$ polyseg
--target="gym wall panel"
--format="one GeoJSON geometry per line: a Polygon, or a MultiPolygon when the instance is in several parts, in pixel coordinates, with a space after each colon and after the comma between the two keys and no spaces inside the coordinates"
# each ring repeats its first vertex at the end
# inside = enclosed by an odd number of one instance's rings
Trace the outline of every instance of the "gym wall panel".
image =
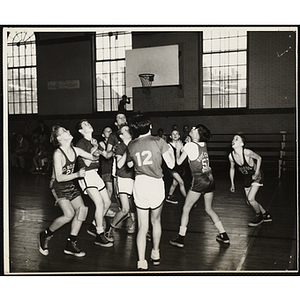
{"type": "Polygon", "coordinates": [[[73,33],[70,38],[70,33],[65,33],[57,32],[56,34],[52,33],[50,36],[46,33],[39,33],[37,40],[37,64],[39,111],[39,115],[49,115],[93,113],[93,94],[92,39],[92,34],[86,34],[78,33],[77,36],[73,33]]]}

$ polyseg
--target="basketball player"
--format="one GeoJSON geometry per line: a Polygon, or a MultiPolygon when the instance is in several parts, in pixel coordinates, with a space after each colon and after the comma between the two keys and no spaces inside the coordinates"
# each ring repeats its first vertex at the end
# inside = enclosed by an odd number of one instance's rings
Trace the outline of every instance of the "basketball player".
{"type": "Polygon", "coordinates": [[[208,128],[203,125],[197,125],[196,127],[192,127],[190,134],[192,142],[186,143],[184,147],[178,143],[177,153],[176,155],[178,164],[181,165],[188,156],[188,160],[192,175],[192,184],[185,200],[181,218],[181,222],[178,237],[170,241],[171,245],[183,248],[189,219],[189,214],[193,206],[200,197],[202,195],[204,195],[204,203],[206,212],[213,222],[219,233],[216,238],[219,241],[225,243],[230,243],[229,238],[223,227],[222,223],[212,207],[212,203],[214,194],[215,186],[214,180],[211,169],[209,165],[209,159],[206,142],[210,139],[211,134],[208,128]]]}
{"type": "Polygon", "coordinates": [[[86,152],[81,149],[71,145],[73,138],[69,130],[59,126],[54,126],[51,135],[51,142],[58,148],[54,151],[53,158],[53,171],[50,183],[50,187],[55,199],[55,205],[58,205],[62,209],[63,215],[54,220],[50,226],[45,230],[38,234],[39,250],[40,253],[46,256],[49,254],[48,244],[54,233],[57,230],[67,223],[71,222],[71,230],[64,251],[65,254],[73,255],[77,257],[81,257],[85,256],[85,252],[81,251],[77,246],[77,237],[83,222],[86,218],[88,209],[84,204],[82,197],[74,182],[75,179],[84,177],[86,172],[85,173],[84,167],[74,174],[75,164],[78,156],[80,156],[91,161],[99,159],[99,152],[95,151],[91,153],[86,152]]]}
{"type": "Polygon", "coordinates": [[[247,199],[247,204],[251,206],[254,210],[256,214],[255,218],[250,223],[249,221],[248,226],[253,227],[259,226],[262,222],[271,222],[272,218],[270,214],[255,200],[256,195],[259,189],[263,184],[264,176],[261,167],[262,158],[257,154],[251,150],[244,148],[246,141],[244,135],[235,135],[232,141],[232,146],[233,150],[228,156],[230,164],[230,177],[231,185],[230,190],[233,194],[235,191],[235,186],[234,182],[235,172],[235,166],[237,166],[238,171],[242,173],[244,180],[244,188],[247,199]]]}
{"type": "MultiPolygon", "coordinates": [[[[105,182],[108,194],[110,199],[111,199],[113,193],[112,174],[112,162],[113,158],[111,157],[107,159],[103,156],[100,157],[101,171],[101,177],[104,182],[105,182]]],[[[102,135],[103,141],[102,139],[99,143],[100,148],[107,150],[107,142],[109,137],[112,132],[112,128],[108,126],[103,129],[102,135]]],[[[110,217],[114,217],[115,213],[111,210],[109,209],[106,215],[110,217]]]]}
{"type": "Polygon", "coordinates": [[[150,120],[144,113],[137,113],[132,120],[131,125],[133,132],[134,139],[128,144],[129,155],[127,159],[129,168],[134,166],[136,178],[135,176],[133,191],[134,201],[136,205],[138,221],[137,246],[138,254],[137,268],[142,271],[148,269],[148,263],[145,258],[146,246],[146,237],[149,225],[149,210],[151,218],[153,247],[151,253],[151,259],[154,265],[160,265],[160,253],[159,249],[162,230],[161,225],[161,215],[165,194],[162,167],[161,168],[163,158],[167,165],[171,170],[175,164],[175,159],[172,150],[164,140],[157,136],[151,136],[152,125],[150,120]]]}
{"type": "MultiPolygon", "coordinates": [[[[99,160],[95,161],[79,158],[78,163],[79,168],[85,168],[86,172],[84,178],[78,181],[83,193],[88,195],[95,204],[95,214],[94,218],[96,223],[96,233],[95,244],[104,247],[110,247],[114,245],[106,239],[105,234],[105,230],[103,222],[106,213],[110,206],[111,202],[104,182],[100,176],[99,177],[98,171],[100,164],[99,160]]],[[[84,120],[79,121],[76,127],[77,131],[84,137],[78,141],[76,145],[77,147],[82,149],[87,152],[92,153],[90,152],[98,151],[98,142],[92,136],[94,130],[91,124],[87,120],[83,119],[84,120]]],[[[100,153],[105,157],[107,156],[107,152],[103,149],[100,153]]]]}
{"type": "MultiPolygon", "coordinates": [[[[174,192],[178,184],[179,184],[180,190],[184,198],[186,197],[186,193],[185,184],[182,178],[182,176],[183,170],[182,165],[178,165],[175,161],[175,167],[169,171],[173,179],[172,183],[170,187],[168,195],[166,199],[166,202],[173,204],[178,204],[178,202],[174,197],[174,192]]],[[[176,151],[177,143],[181,142],[180,139],[180,135],[179,130],[175,129],[171,131],[170,139],[171,139],[169,143],[168,143],[173,150],[174,154],[174,157],[176,157],[176,151]]]]}
{"type": "MultiPolygon", "coordinates": [[[[130,216],[135,224],[136,217],[134,211],[134,204],[132,199],[132,195],[134,178],[134,168],[129,168],[126,162],[126,157],[127,147],[129,143],[132,139],[132,136],[128,125],[123,124],[118,131],[120,139],[123,141],[118,143],[115,147],[115,153],[117,165],[116,173],[117,177],[117,191],[118,197],[120,201],[120,210],[116,214],[110,225],[107,235],[108,240],[114,242],[113,232],[117,225],[125,219],[130,216]]],[[[133,223],[132,227],[136,227],[133,223]]]]}
{"type": "MultiPolygon", "coordinates": [[[[121,125],[126,124],[127,124],[127,119],[125,113],[121,111],[120,111],[116,113],[115,121],[114,125],[115,124],[117,128],[117,131],[114,131],[111,133],[107,142],[107,149],[108,155],[113,155],[114,148],[120,140],[118,133],[118,131],[121,125]]],[[[116,173],[116,160],[114,155],[113,159],[112,174],[113,180],[113,184],[114,192],[117,199],[117,185],[116,178],[117,180],[116,173]]],[[[134,224],[135,226],[134,220],[130,219],[132,218],[127,218],[127,229],[128,233],[134,233],[135,229],[134,224]]]]}

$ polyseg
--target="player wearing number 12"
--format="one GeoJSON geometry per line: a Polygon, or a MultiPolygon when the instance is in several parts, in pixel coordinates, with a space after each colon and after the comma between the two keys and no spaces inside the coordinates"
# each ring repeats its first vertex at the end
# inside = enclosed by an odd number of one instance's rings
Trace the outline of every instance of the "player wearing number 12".
{"type": "Polygon", "coordinates": [[[134,166],[136,176],[133,188],[134,201],[136,205],[138,221],[137,246],[139,260],[137,266],[138,270],[148,270],[148,264],[145,258],[146,246],[146,237],[149,225],[149,209],[151,214],[152,234],[153,247],[151,253],[151,259],[154,265],[160,265],[160,255],[159,248],[162,230],[161,225],[161,215],[165,193],[162,168],[162,158],[170,169],[174,168],[175,162],[173,151],[167,143],[159,137],[151,135],[152,124],[150,120],[145,114],[137,113],[132,119],[131,126],[135,139],[130,142],[128,146],[129,155],[127,158],[127,163],[129,167],[134,166]]]}

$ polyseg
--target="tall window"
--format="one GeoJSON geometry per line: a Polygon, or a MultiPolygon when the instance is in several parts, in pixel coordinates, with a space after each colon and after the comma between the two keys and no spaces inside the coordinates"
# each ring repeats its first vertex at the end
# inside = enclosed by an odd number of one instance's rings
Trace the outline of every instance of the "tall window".
{"type": "MultiPolygon", "coordinates": [[[[96,35],[96,87],[97,111],[116,111],[118,108],[118,104],[123,94],[126,94],[125,75],[125,50],[132,48],[131,36],[131,32],[98,32],[96,35]]],[[[131,109],[133,108],[127,107],[131,109]]]]}
{"type": "Polygon", "coordinates": [[[239,30],[208,30],[204,30],[203,35],[203,109],[216,108],[241,108],[246,107],[247,75],[247,32],[239,30]]]}
{"type": "Polygon", "coordinates": [[[7,48],[7,64],[8,70],[7,74],[8,86],[7,84],[8,92],[8,110],[9,114],[34,114],[38,112],[37,95],[37,83],[36,60],[36,53],[35,36],[33,32],[27,31],[21,31],[17,32],[13,31],[8,33],[7,48]]]}

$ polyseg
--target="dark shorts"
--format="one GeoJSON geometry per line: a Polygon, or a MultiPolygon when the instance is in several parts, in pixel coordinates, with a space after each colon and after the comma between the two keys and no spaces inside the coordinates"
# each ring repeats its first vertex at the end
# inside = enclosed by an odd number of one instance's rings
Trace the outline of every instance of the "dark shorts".
{"type": "Polygon", "coordinates": [[[105,173],[107,174],[102,174],[101,176],[103,181],[106,182],[112,182],[112,174],[110,173],[105,173]]]}
{"type": "Polygon", "coordinates": [[[253,173],[254,175],[254,171],[248,174],[244,175],[244,187],[247,188],[251,187],[252,184],[254,184],[262,186],[264,181],[264,174],[262,170],[260,170],[259,175],[256,180],[253,180],[252,177],[253,173]]]}
{"type": "Polygon", "coordinates": [[[73,182],[65,182],[59,183],[55,181],[54,181],[51,186],[50,188],[53,195],[55,199],[55,206],[61,200],[66,199],[70,201],[74,200],[76,198],[81,195],[81,193],[77,187],[73,182]]]}
{"type": "Polygon", "coordinates": [[[212,174],[213,173],[203,173],[199,174],[193,174],[192,183],[191,188],[190,189],[195,192],[203,194],[207,193],[212,192],[215,190],[215,185],[214,178],[212,174]]]}

